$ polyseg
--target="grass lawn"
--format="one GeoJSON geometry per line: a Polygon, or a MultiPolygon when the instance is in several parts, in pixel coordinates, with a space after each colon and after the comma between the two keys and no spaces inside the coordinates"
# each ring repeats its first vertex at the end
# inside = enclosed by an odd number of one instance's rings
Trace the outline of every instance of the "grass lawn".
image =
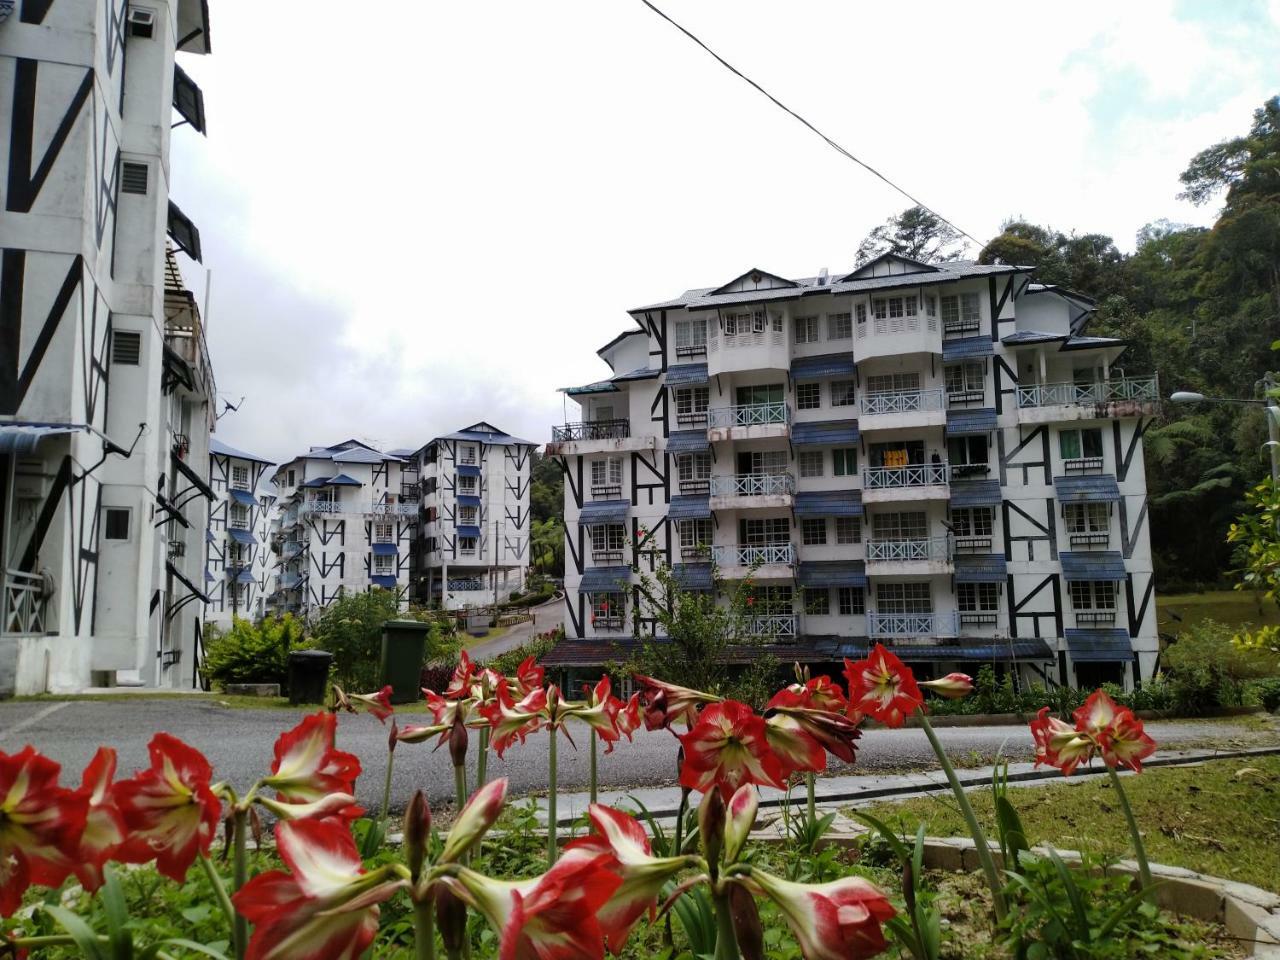
{"type": "MultiPolygon", "coordinates": [[[[1268,756],[1242,760],[1218,760],[1191,767],[1153,768],[1137,776],[1125,776],[1124,785],[1152,860],[1275,890],[1280,889],[1280,757],[1268,756]]],[[[1049,843],[1061,849],[1082,849],[1132,859],[1126,823],[1107,778],[1058,783],[1040,787],[1010,787],[1009,798],[1021,816],[1031,844],[1049,843]]],[[[968,836],[968,830],[947,794],[898,802],[879,803],[863,809],[911,835],[922,820],[930,836],[968,836]]],[[[971,791],[971,802],[989,835],[995,835],[989,792],[971,791]]]]}
{"type": "MultiPolygon", "coordinates": [[[[161,700],[195,704],[207,704],[233,709],[273,709],[314,710],[320,709],[319,705],[291,705],[287,697],[264,697],[230,696],[218,693],[181,694],[149,691],[141,693],[48,694],[10,698],[9,702],[50,703],[62,701],[94,701],[120,703],[161,700]]],[[[425,700],[412,703],[395,705],[397,713],[426,713],[425,700]]]]}
{"type": "Polygon", "coordinates": [[[1162,633],[1176,634],[1205,619],[1213,619],[1234,628],[1245,623],[1255,625],[1280,625],[1280,607],[1250,592],[1227,590],[1157,597],[1158,630],[1162,633]]]}

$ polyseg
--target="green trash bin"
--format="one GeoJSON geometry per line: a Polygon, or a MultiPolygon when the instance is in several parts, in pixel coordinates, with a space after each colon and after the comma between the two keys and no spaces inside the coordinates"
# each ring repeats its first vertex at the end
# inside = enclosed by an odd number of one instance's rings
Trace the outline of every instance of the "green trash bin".
{"type": "Polygon", "coordinates": [[[408,703],[421,699],[421,671],[426,655],[426,640],[430,627],[428,623],[409,620],[388,620],[383,626],[380,665],[380,684],[392,686],[391,699],[393,703],[408,703]]]}

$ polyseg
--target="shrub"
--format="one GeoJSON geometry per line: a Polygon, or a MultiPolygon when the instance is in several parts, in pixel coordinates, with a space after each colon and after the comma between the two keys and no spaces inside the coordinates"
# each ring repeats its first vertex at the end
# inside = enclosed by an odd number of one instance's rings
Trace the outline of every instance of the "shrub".
{"type": "Polygon", "coordinates": [[[211,624],[206,629],[206,650],[201,673],[206,680],[223,688],[230,683],[279,683],[283,689],[287,682],[287,664],[290,651],[304,648],[302,623],[286,612],[282,617],[267,616],[258,627],[246,619],[234,618],[232,627],[224,633],[211,624]]]}
{"type": "Polygon", "coordinates": [[[1280,710],[1280,677],[1272,677],[1253,681],[1248,684],[1245,698],[1247,703],[1259,705],[1268,711],[1274,713],[1280,710]]]}
{"type": "MultiPolygon", "coordinates": [[[[375,589],[367,592],[344,595],[333,601],[312,624],[313,646],[332,653],[334,682],[350,691],[366,691],[374,689],[378,683],[383,623],[391,619],[428,620],[430,615],[416,608],[401,612],[396,595],[392,590],[375,589]]],[[[428,637],[427,650],[432,651],[439,641],[439,628],[433,618],[431,632],[428,637]]]]}
{"type": "Polygon", "coordinates": [[[1180,634],[1177,640],[1167,647],[1165,654],[1175,707],[1179,712],[1191,715],[1202,714],[1226,706],[1238,706],[1244,702],[1245,681],[1276,674],[1275,657],[1267,651],[1245,651],[1231,644],[1232,629],[1218,621],[1205,620],[1180,634]]]}

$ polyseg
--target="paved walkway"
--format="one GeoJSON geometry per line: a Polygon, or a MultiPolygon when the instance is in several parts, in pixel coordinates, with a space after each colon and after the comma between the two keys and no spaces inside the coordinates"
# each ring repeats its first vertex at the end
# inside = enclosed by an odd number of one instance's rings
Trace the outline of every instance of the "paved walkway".
{"type": "Polygon", "coordinates": [[[469,655],[478,662],[482,662],[510,651],[527,643],[535,633],[540,633],[555,629],[563,625],[564,613],[564,601],[562,595],[557,595],[552,600],[530,609],[534,619],[516,625],[497,637],[477,643],[467,648],[469,655]]]}

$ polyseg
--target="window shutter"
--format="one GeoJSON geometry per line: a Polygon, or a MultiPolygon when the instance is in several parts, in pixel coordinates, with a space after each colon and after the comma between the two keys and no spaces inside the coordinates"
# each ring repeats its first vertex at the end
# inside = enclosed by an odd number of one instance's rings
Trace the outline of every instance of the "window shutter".
{"type": "Polygon", "coordinates": [[[114,364],[138,366],[140,364],[141,342],[141,334],[137,332],[117,330],[113,332],[111,359],[114,364]]]}

